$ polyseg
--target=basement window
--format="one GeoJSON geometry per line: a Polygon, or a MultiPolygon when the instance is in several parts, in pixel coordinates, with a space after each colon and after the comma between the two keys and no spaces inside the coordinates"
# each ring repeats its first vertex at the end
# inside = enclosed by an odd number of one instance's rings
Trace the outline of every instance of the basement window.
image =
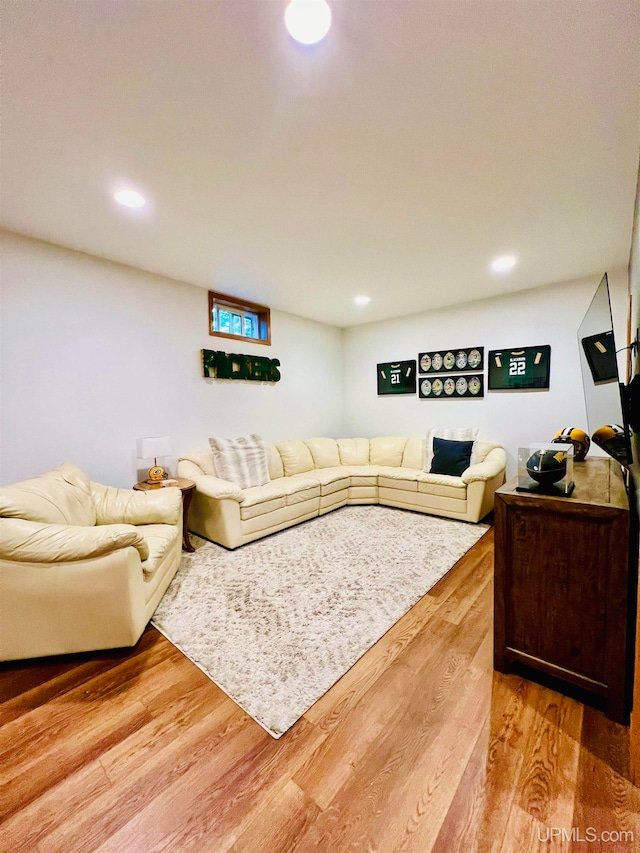
{"type": "Polygon", "coordinates": [[[244,300],[239,300],[231,296],[215,292],[209,290],[209,334],[214,336],[247,341],[267,345],[271,345],[270,324],[270,308],[244,300]]]}

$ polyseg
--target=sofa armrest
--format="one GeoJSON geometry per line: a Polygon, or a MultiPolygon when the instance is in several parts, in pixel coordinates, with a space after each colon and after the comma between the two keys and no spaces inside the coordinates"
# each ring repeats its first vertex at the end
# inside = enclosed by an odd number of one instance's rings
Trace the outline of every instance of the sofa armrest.
{"type": "Polygon", "coordinates": [[[503,448],[497,447],[488,453],[483,462],[473,465],[468,468],[462,473],[461,478],[467,484],[477,481],[487,481],[495,477],[506,469],[506,454],[503,448]]]}
{"type": "Polygon", "coordinates": [[[138,551],[141,560],[148,560],[149,552],[147,543],[134,526],[127,524],[116,524],[99,527],[46,524],[20,519],[0,519],[0,558],[20,562],[41,563],[45,564],[77,561],[99,556],[124,548],[132,546],[138,551]]]}
{"type": "Polygon", "coordinates": [[[0,621],[0,661],[11,660],[131,646],[137,642],[149,617],[145,604],[146,588],[137,551],[132,547],[124,547],[110,553],[82,560],[48,563],[0,559],[0,598],[2,602],[2,617],[0,621]]]}
{"type": "MultiPolygon", "coordinates": [[[[183,478],[194,480],[206,473],[202,468],[191,459],[186,459],[182,457],[178,460],[177,472],[177,476],[183,478]]],[[[213,476],[213,471],[209,473],[213,476]]]]}
{"type": "Polygon", "coordinates": [[[181,490],[176,487],[169,487],[148,491],[140,491],[115,488],[92,482],[91,491],[96,511],[96,525],[125,524],[135,525],[161,523],[177,524],[181,516],[182,500],[181,490]]]}
{"type": "Polygon", "coordinates": [[[202,475],[195,478],[196,486],[196,491],[208,497],[220,500],[229,499],[234,500],[240,503],[244,500],[243,492],[238,485],[230,481],[225,480],[209,475],[202,475]]]}

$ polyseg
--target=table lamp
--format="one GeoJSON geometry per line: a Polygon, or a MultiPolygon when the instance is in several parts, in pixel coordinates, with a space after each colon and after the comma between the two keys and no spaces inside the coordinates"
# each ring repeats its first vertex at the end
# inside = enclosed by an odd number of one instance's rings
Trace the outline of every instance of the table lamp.
{"type": "Polygon", "coordinates": [[[162,436],[158,437],[145,437],[137,439],[137,457],[141,459],[154,459],[154,465],[149,469],[147,483],[159,483],[163,480],[167,479],[168,475],[161,466],[157,466],[157,458],[170,456],[172,452],[171,441],[169,436],[162,436]]]}

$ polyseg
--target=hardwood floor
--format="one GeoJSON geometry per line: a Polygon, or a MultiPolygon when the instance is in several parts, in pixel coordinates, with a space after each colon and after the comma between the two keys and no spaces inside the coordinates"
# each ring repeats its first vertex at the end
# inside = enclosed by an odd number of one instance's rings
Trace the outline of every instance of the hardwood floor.
{"type": "Polygon", "coordinates": [[[599,712],[514,675],[504,676],[492,671],[492,586],[493,534],[492,530],[417,604],[279,741],[272,739],[155,629],[148,628],[135,650],[0,665],[0,851],[39,853],[150,853],[154,851],[213,853],[331,853],[411,851],[418,853],[561,851],[640,851],[640,790],[628,783],[629,733],[599,712]]]}

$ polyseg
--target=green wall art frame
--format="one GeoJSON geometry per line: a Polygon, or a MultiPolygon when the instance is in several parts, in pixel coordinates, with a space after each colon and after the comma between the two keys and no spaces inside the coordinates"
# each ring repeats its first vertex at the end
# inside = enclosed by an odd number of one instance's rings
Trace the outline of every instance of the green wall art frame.
{"type": "Polygon", "coordinates": [[[281,378],[280,367],[280,360],[265,357],[230,353],[201,349],[201,355],[203,374],[204,378],[241,380],[267,382],[278,382],[281,378]]]}

